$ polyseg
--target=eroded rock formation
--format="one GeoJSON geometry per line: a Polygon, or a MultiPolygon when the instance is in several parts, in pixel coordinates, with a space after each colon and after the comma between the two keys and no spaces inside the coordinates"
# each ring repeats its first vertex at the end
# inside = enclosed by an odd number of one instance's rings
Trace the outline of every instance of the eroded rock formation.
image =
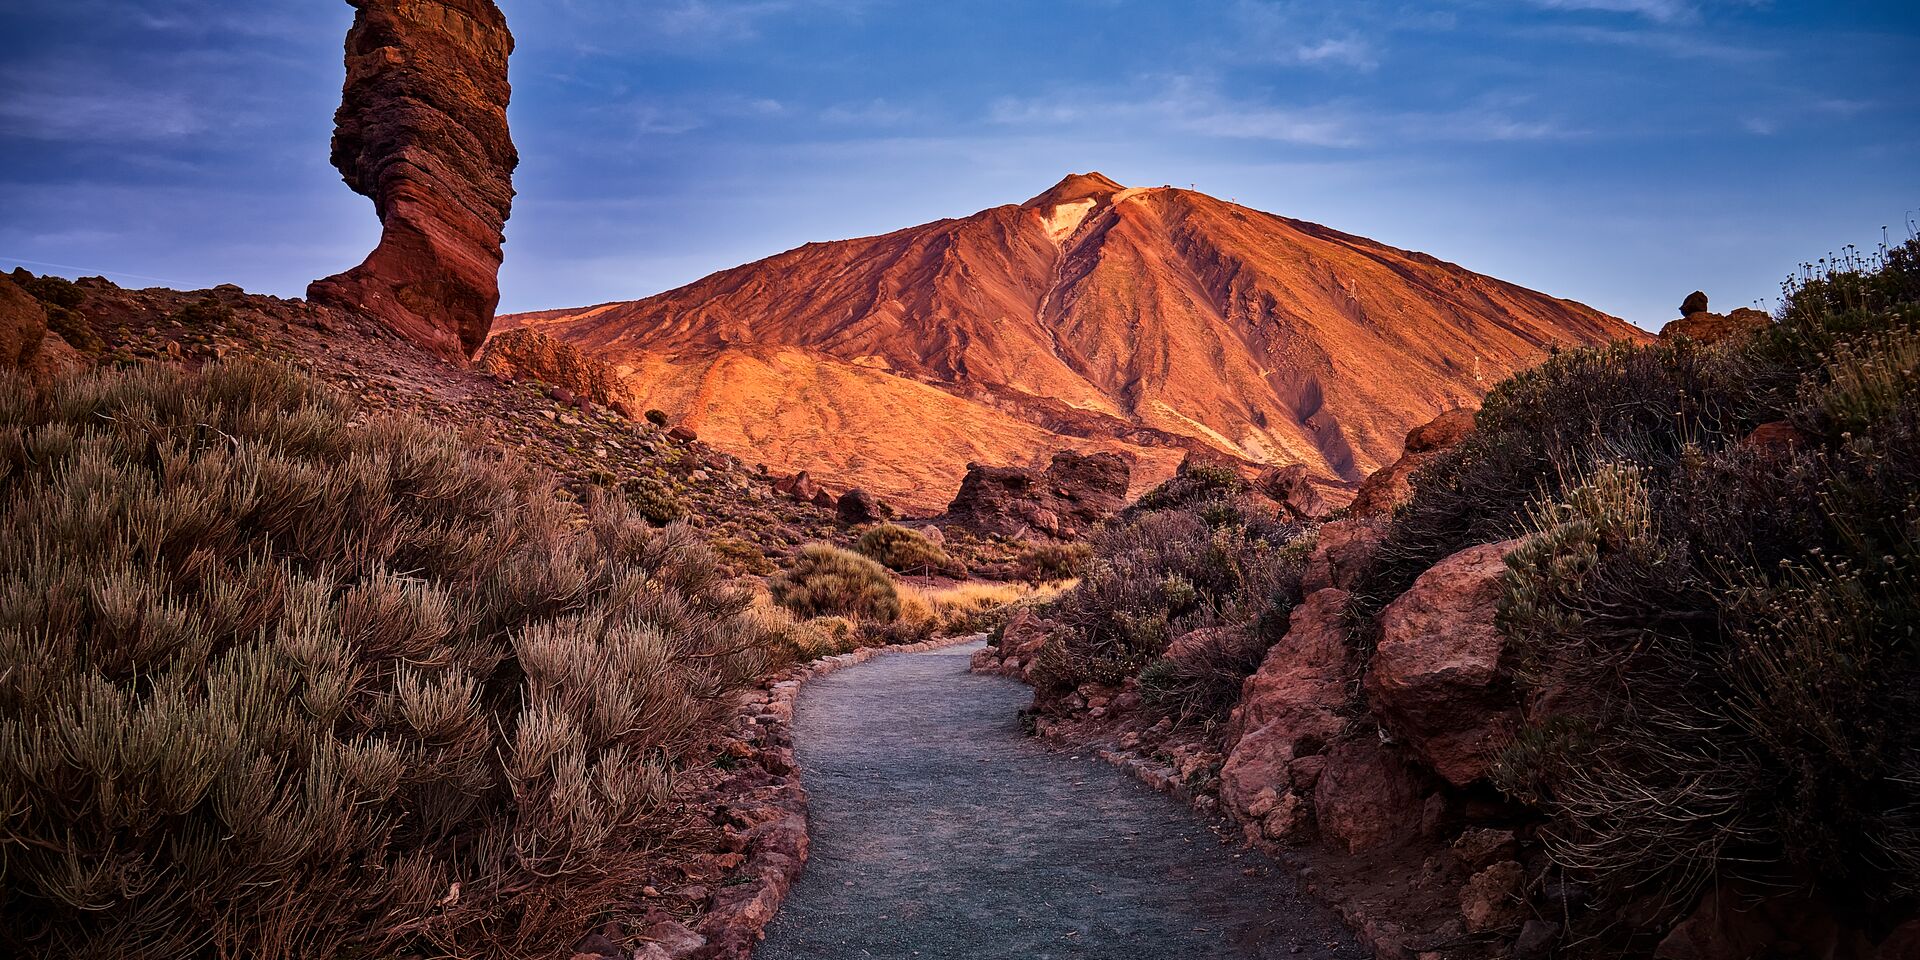
{"type": "Polygon", "coordinates": [[[1710,312],[1708,298],[1704,292],[1697,291],[1686,297],[1680,308],[1682,316],[1666,324],[1660,332],[1660,337],[1667,340],[1681,335],[1708,345],[1735,335],[1762,328],[1772,322],[1772,318],[1764,312],[1753,308],[1738,308],[1725,315],[1710,312]]]}
{"type": "Polygon", "coordinates": [[[76,351],[57,334],[49,329],[45,310],[38,300],[5,276],[0,276],[0,370],[11,369],[19,371],[31,381],[44,384],[60,373],[79,365],[76,351]]]}
{"type": "Polygon", "coordinates": [[[563,389],[597,404],[619,408],[630,414],[631,401],[626,384],[608,364],[573,345],[531,330],[517,330],[505,333],[488,341],[478,361],[481,368],[506,380],[535,380],[563,389]]]}
{"type": "Polygon", "coordinates": [[[1125,506],[1131,469],[1126,460],[1111,452],[1086,456],[1061,451],[1044,471],[970,464],[959,491],[948,510],[947,518],[956,524],[981,533],[1013,537],[1041,536],[1065,539],[1080,537],[1125,506]]]}
{"type": "Polygon", "coordinates": [[[519,162],[505,116],[511,93],[507,69],[514,42],[503,14],[491,0],[347,0],[359,11],[346,41],[346,78],[331,157],[349,187],[373,200],[384,229],[380,244],[359,267],[310,285],[309,299],[371,315],[421,346],[455,360],[470,358],[486,339],[499,299],[497,278],[502,259],[503,229],[515,197],[510,176],[519,162]]]}

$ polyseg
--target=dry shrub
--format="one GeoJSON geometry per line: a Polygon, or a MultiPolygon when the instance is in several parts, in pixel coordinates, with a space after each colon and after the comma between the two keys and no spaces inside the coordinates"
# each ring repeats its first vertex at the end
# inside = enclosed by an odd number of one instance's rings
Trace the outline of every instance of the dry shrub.
{"type": "Polygon", "coordinates": [[[331,393],[282,368],[238,363],[191,373],[165,368],[76,377],[39,396],[15,379],[0,380],[0,914],[0,942],[21,955],[86,957],[546,955],[624,895],[640,869],[686,828],[671,799],[675,769],[735,689],[764,667],[761,632],[693,533],[679,526],[656,531],[615,504],[593,503],[583,526],[558,503],[548,480],[463,447],[452,433],[397,417],[360,424],[331,393]]]}
{"type": "Polygon", "coordinates": [[[1084,542],[1048,543],[1032,545],[1023,550],[1015,562],[1016,576],[1029,583],[1039,584],[1073,580],[1082,575],[1092,558],[1092,546],[1084,542]]]}
{"type": "Polygon", "coordinates": [[[861,535],[856,546],[860,553],[899,573],[915,576],[934,576],[965,577],[965,567],[953,559],[941,546],[917,531],[891,523],[881,523],[870,528],[861,535]]]}
{"type": "Polygon", "coordinates": [[[769,585],[774,601],[802,617],[839,616],[882,624],[891,623],[900,617],[901,603],[893,578],[886,568],[866,556],[822,543],[806,544],[788,568],[773,578],[769,585]]]}

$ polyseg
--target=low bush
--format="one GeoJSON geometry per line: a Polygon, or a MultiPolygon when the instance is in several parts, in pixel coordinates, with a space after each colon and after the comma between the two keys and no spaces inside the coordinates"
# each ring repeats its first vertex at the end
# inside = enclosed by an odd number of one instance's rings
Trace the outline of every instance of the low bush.
{"type": "Polygon", "coordinates": [[[1060,690],[1085,682],[1120,683],[1161,657],[1171,639],[1204,626],[1257,622],[1277,602],[1289,607],[1298,600],[1298,573],[1303,557],[1281,562],[1287,544],[1301,534],[1302,528],[1280,522],[1263,513],[1243,509],[1225,484],[1216,488],[1219,496],[1187,500],[1176,509],[1136,511],[1104,529],[1092,542],[1092,559],[1079,583],[1051,606],[1047,614],[1061,625],[1057,650],[1045,651],[1036,669],[1043,684],[1060,690]],[[1291,593],[1284,585],[1291,570],[1291,593]]]}
{"type": "Polygon", "coordinates": [[[1046,543],[1032,545],[1023,550],[1015,562],[1017,576],[1028,583],[1039,584],[1077,579],[1082,574],[1092,557],[1092,546],[1084,542],[1046,543]]]}
{"type": "Polygon", "coordinates": [[[804,547],[788,568],[774,577],[769,586],[773,600],[802,617],[842,616],[887,625],[898,619],[901,612],[901,601],[893,579],[887,569],[869,557],[823,543],[814,543],[804,547]]]}
{"type": "Polygon", "coordinates": [[[685,519],[687,514],[686,506],[671,484],[664,480],[651,476],[639,476],[628,480],[622,484],[621,490],[627,502],[635,512],[657,526],[663,526],[685,519]]]}
{"type": "Polygon", "coordinates": [[[673,801],[675,770],[740,687],[767,664],[763,634],[695,536],[680,526],[655,531],[614,503],[592,503],[582,526],[544,478],[465,449],[454,434],[405,418],[362,423],[331,393],[279,367],[223,364],[195,374],[163,367],[70,377],[46,395],[0,378],[0,908],[3,952],[35,956],[265,957],[530,954],[564,942],[623,897],[634,876],[688,829],[673,801]]]}
{"type": "Polygon", "coordinates": [[[896,524],[880,523],[863,532],[855,547],[860,553],[877,561],[892,570],[906,575],[964,577],[967,571],[938,544],[919,532],[896,524]]]}

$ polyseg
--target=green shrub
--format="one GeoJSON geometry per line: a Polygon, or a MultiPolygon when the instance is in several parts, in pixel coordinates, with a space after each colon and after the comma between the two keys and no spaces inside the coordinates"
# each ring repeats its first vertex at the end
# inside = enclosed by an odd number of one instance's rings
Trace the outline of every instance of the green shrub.
{"type": "Polygon", "coordinates": [[[1187,461],[1182,463],[1176,475],[1145,494],[1128,510],[1133,513],[1170,510],[1215,501],[1228,500],[1248,490],[1250,484],[1234,469],[1226,465],[1187,461]]]}
{"type": "Polygon", "coordinates": [[[823,543],[815,543],[804,546],[789,568],[777,575],[769,584],[774,601],[804,618],[840,616],[878,623],[890,623],[900,616],[901,602],[892,578],[887,569],[868,557],[823,543]]]}
{"type": "Polygon", "coordinates": [[[326,389],[276,366],[227,364],[192,374],[164,367],[73,377],[41,396],[13,378],[0,379],[0,899],[2,952],[35,956],[286,957],[511,954],[549,951],[627,895],[633,876],[687,829],[672,803],[675,767],[765,661],[745,596],[729,590],[707,552],[684,527],[655,531],[609,503],[593,503],[583,528],[538,475],[466,450],[453,433],[404,418],[363,423],[326,389]]]}
{"type": "Polygon", "coordinates": [[[866,530],[855,545],[860,553],[875,560],[890,569],[907,575],[965,577],[965,568],[947,554],[943,548],[919,532],[892,523],[880,523],[866,530]]]}
{"type": "Polygon", "coordinates": [[[672,486],[663,480],[649,476],[639,476],[622,483],[622,491],[627,502],[635,512],[657,526],[664,526],[683,519],[687,516],[687,510],[683,502],[672,486]]]}

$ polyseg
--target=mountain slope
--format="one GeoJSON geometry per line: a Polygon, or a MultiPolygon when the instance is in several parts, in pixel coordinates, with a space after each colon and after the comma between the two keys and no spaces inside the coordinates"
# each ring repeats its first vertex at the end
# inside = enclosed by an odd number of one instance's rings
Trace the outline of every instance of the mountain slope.
{"type": "Polygon", "coordinates": [[[1128,189],[1096,173],[1071,176],[1032,200],[869,238],[810,244],[644,300],[504,317],[500,329],[528,326],[603,352],[626,374],[642,403],[675,412],[722,450],[784,470],[805,468],[834,485],[862,485],[914,507],[936,508],[952,495],[968,461],[1026,464],[1060,449],[1113,450],[1135,456],[1137,484],[1157,482],[1191,450],[1258,463],[1303,463],[1329,488],[1345,488],[1399,454],[1405,431],[1538,360],[1553,346],[1645,335],[1590,308],[1504,283],[1419,254],[1173,188],[1128,189]]]}

